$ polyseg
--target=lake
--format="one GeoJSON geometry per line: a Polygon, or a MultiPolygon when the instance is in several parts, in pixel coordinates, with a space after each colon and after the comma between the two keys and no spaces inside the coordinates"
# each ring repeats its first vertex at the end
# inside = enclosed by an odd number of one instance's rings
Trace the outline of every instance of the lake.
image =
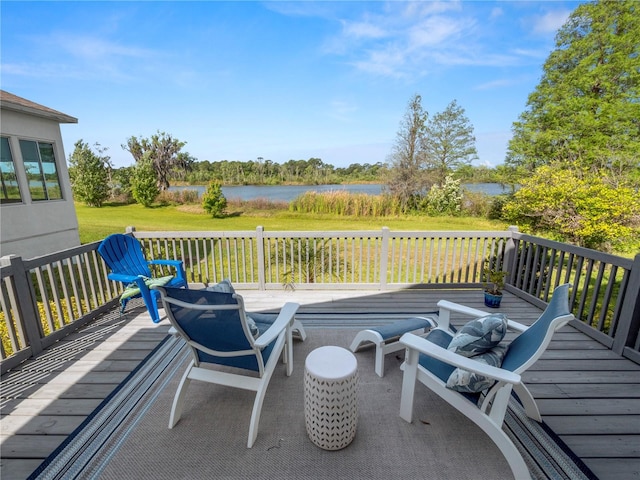
{"type": "MultiPolygon", "coordinates": [[[[222,189],[223,194],[227,200],[235,199],[246,200],[252,200],[262,198],[274,201],[283,201],[290,202],[307,191],[325,192],[334,191],[346,191],[352,193],[360,193],[372,195],[379,195],[383,189],[383,185],[377,184],[349,184],[347,185],[287,185],[265,186],[223,186],[222,189]]],[[[474,192],[481,192],[493,196],[508,192],[508,188],[503,188],[500,184],[490,183],[479,183],[477,184],[466,184],[462,187],[474,192]]],[[[168,189],[177,191],[184,190],[193,190],[197,191],[200,197],[205,191],[207,186],[175,186],[168,189]]]]}

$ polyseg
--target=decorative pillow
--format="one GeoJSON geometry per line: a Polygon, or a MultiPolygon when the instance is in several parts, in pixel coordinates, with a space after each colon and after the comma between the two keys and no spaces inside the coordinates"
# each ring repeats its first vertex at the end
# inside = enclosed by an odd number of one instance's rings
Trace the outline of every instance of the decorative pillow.
{"type": "MultiPolygon", "coordinates": [[[[457,368],[450,375],[447,382],[446,387],[464,393],[476,393],[481,392],[493,386],[496,380],[477,373],[457,368]]],[[[482,354],[472,357],[472,359],[495,367],[500,367],[508,349],[508,345],[501,344],[482,354]]]]}
{"type": "Polygon", "coordinates": [[[260,335],[259,329],[254,319],[252,318],[247,314],[246,313],[247,324],[251,333],[255,339],[256,338],[260,335]]]}
{"type": "Polygon", "coordinates": [[[223,293],[235,293],[235,289],[233,287],[229,279],[223,279],[222,281],[215,285],[210,286],[206,288],[207,291],[211,291],[223,293]]]}
{"type": "Polygon", "coordinates": [[[507,331],[507,319],[505,315],[501,314],[491,314],[471,321],[466,324],[456,333],[448,347],[448,350],[466,357],[470,357],[481,354],[491,349],[499,344],[503,339],[507,331]]]}

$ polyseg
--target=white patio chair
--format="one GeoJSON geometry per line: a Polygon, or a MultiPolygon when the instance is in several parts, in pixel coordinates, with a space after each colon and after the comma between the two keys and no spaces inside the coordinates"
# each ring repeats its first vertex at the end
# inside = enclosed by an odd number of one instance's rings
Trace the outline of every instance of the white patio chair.
{"type": "Polygon", "coordinates": [[[530,327],[508,320],[508,327],[521,332],[510,344],[499,368],[453,352],[447,349],[455,335],[449,328],[449,314],[453,311],[478,317],[489,315],[482,311],[440,300],[439,326],[423,338],[410,333],[403,335],[399,341],[408,349],[405,358],[400,409],[400,416],[408,422],[412,421],[416,382],[419,381],[480,427],[494,442],[504,455],[516,479],[530,478],[530,473],[521,455],[502,427],[509,400],[513,390],[529,417],[540,422],[541,417],[533,396],[522,382],[521,376],[542,354],[550,343],[553,333],[574,318],[569,309],[568,293],[570,285],[566,284],[556,288],[549,304],[539,318],[530,327]],[[456,368],[475,373],[497,382],[480,393],[462,393],[446,386],[449,378],[456,368]]]}
{"type": "Polygon", "coordinates": [[[251,449],[257,437],[261,410],[268,385],[281,353],[286,363],[286,374],[291,375],[293,362],[291,340],[294,317],[299,305],[295,303],[285,303],[274,321],[267,323],[255,322],[258,331],[252,332],[253,322],[248,321],[242,298],[239,294],[216,291],[154,287],[160,292],[166,313],[175,331],[185,339],[192,352],[193,357],[180,382],[175,395],[170,415],[169,428],[173,428],[181,417],[186,393],[191,380],[197,380],[256,392],[250,424],[247,447],[251,449]],[[289,351],[284,355],[285,344],[289,351]],[[224,370],[224,366],[236,368],[224,370]]]}

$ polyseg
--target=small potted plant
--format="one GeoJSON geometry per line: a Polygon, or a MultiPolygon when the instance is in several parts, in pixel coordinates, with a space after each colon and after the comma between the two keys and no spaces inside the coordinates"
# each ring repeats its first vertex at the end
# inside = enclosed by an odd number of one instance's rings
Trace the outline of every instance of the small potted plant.
{"type": "Polygon", "coordinates": [[[508,272],[501,269],[487,267],[483,270],[484,278],[484,284],[485,292],[484,301],[486,306],[492,308],[499,308],[502,298],[502,290],[505,284],[505,278],[508,272]]]}

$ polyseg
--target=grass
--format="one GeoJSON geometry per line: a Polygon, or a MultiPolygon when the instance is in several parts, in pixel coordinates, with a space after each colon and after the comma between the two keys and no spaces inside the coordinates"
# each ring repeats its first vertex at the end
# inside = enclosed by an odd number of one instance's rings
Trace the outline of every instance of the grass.
{"type": "Polygon", "coordinates": [[[174,205],[145,208],[138,204],[124,205],[108,204],[100,208],[88,207],[80,203],[75,204],[79,225],[80,239],[83,244],[101,240],[111,233],[123,233],[127,226],[133,226],[139,231],[223,231],[253,230],[258,226],[263,226],[266,230],[275,231],[363,230],[378,230],[385,226],[393,230],[408,231],[420,230],[431,231],[452,231],[456,230],[475,231],[506,230],[507,225],[502,222],[473,217],[441,217],[419,216],[389,217],[347,217],[330,214],[315,214],[290,212],[285,209],[254,209],[249,205],[232,205],[229,209],[229,215],[223,218],[213,218],[205,213],[199,205],[174,205]]]}

